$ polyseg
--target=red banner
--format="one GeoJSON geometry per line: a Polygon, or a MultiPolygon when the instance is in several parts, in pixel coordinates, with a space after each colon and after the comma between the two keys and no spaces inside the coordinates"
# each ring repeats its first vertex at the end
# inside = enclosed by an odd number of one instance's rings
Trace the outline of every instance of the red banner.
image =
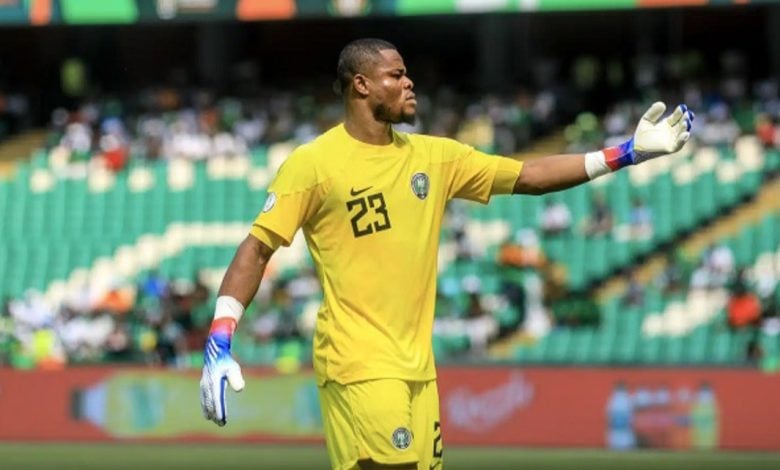
{"type": "Polygon", "coordinates": [[[780,376],[763,374],[752,370],[682,369],[481,368],[447,368],[439,375],[442,421],[446,442],[453,444],[550,446],[692,448],[780,449],[780,376]]]}
{"type": "MultiPolygon", "coordinates": [[[[604,369],[496,367],[474,368],[440,368],[439,386],[444,440],[446,444],[639,448],[671,448],[780,449],[780,375],[768,375],[752,370],[684,369],[604,369]]],[[[171,441],[216,440],[308,442],[322,440],[322,428],[316,386],[311,372],[281,376],[270,370],[244,370],[248,385],[242,394],[231,394],[228,402],[230,423],[222,429],[201,418],[198,400],[198,372],[145,369],[88,368],[57,371],[19,371],[0,368],[0,440],[150,440],[171,441]]]]}

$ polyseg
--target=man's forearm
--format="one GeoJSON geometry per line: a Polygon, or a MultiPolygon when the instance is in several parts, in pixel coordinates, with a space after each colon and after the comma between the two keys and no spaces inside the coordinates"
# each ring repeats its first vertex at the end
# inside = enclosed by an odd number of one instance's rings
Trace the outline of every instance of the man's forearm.
{"type": "Polygon", "coordinates": [[[531,160],[525,162],[516,182],[513,193],[519,194],[543,194],[569,188],[590,181],[586,171],[584,154],[562,154],[543,157],[531,160]]]}
{"type": "Polygon", "coordinates": [[[273,254],[273,250],[250,234],[239,246],[235,255],[229,266],[221,284],[218,295],[235,298],[245,309],[254,297],[258,289],[267,264],[273,254]]]}

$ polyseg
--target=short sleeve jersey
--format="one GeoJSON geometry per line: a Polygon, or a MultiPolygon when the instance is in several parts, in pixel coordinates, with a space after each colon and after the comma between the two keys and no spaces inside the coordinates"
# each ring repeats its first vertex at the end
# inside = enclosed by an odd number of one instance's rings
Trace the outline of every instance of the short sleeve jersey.
{"type": "Polygon", "coordinates": [[[323,289],[323,300],[316,323],[313,360],[318,382],[332,380],[343,384],[378,378],[395,378],[418,381],[435,379],[432,337],[440,230],[446,203],[454,197],[487,203],[492,194],[511,193],[523,163],[507,158],[488,155],[450,139],[398,132],[394,131],[392,143],[387,145],[370,145],[352,138],[341,124],[309,143],[298,147],[283,164],[271,184],[264,208],[255,221],[253,234],[261,227],[275,233],[288,245],[298,229],[302,228],[323,289]]]}

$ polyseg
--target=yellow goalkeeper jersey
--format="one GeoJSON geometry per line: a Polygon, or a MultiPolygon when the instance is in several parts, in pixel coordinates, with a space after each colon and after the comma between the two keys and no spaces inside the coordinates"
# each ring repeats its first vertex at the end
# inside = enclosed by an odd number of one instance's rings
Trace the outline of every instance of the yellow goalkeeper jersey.
{"type": "Polygon", "coordinates": [[[435,379],[432,345],[432,332],[437,275],[437,259],[441,225],[446,203],[454,197],[488,203],[491,194],[511,193],[523,163],[507,158],[488,155],[453,140],[394,131],[390,145],[370,145],[352,138],[341,124],[328,131],[310,143],[298,147],[283,164],[271,184],[264,208],[255,221],[254,234],[259,226],[272,231],[289,244],[298,229],[302,228],[323,289],[324,297],[317,318],[313,349],[314,368],[319,384],[331,380],[344,384],[370,379],[389,378],[418,381],[435,379]]]}

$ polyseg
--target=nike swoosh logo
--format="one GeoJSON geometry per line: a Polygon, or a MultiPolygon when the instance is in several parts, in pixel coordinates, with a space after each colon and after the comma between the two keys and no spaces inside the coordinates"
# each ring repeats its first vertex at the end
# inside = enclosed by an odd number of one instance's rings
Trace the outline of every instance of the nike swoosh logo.
{"type": "Polygon", "coordinates": [[[437,462],[432,464],[430,464],[430,470],[434,470],[437,468],[439,468],[442,462],[440,461],[437,462]]]}
{"type": "Polygon", "coordinates": [[[372,188],[372,186],[369,186],[368,187],[358,190],[353,189],[355,188],[351,188],[350,193],[351,196],[355,196],[359,195],[372,188]]]}

